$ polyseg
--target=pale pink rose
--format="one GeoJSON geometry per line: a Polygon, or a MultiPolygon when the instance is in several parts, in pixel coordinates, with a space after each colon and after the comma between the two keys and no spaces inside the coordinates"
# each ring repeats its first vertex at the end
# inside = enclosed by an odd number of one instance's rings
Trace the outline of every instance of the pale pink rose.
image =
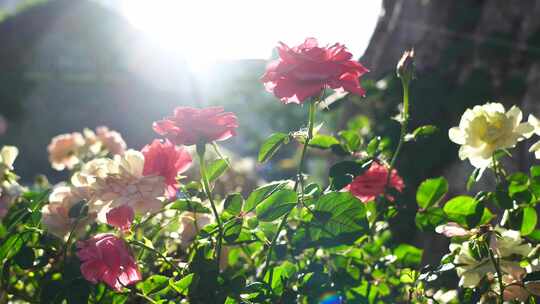
{"type": "Polygon", "coordinates": [[[127,147],[125,142],[120,133],[116,131],[110,130],[105,126],[100,126],[96,128],[96,134],[98,139],[109,152],[113,155],[122,155],[125,151],[127,147]]]}
{"type": "Polygon", "coordinates": [[[49,196],[49,204],[42,206],[42,222],[46,230],[50,233],[62,239],[66,239],[72,230],[75,235],[79,235],[84,232],[87,226],[95,220],[96,214],[90,211],[87,216],[78,220],[69,216],[69,212],[72,207],[78,203],[86,199],[85,194],[77,188],[66,186],[57,186],[49,196]]]}
{"type": "Polygon", "coordinates": [[[437,233],[445,235],[446,237],[465,236],[471,235],[473,232],[462,227],[456,223],[454,222],[449,222],[449,223],[442,225],[437,226],[435,230],[437,233]]]}
{"type": "Polygon", "coordinates": [[[81,272],[85,279],[95,284],[102,281],[116,291],[121,291],[124,287],[135,283],[141,280],[142,276],[134,258],[131,253],[125,241],[111,234],[98,234],[85,241],[81,241],[77,243],[78,250],[77,255],[81,261],[81,272]]]}
{"type": "Polygon", "coordinates": [[[49,160],[51,163],[53,168],[59,171],[66,169],[72,170],[80,161],[79,156],[79,150],[85,145],[85,141],[81,133],[77,132],[73,132],[75,133],[63,134],[54,137],[51,141],[47,148],[49,155],[49,160]]]}
{"type": "Polygon", "coordinates": [[[103,177],[95,177],[95,181],[91,185],[93,195],[91,201],[93,207],[101,208],[99,216],[101,221],[105,221],[105,213],[109,209],[125,205],[131,206],[136,214],[143,214],[158,211],[163,205],[162,201],[165,195],[165,188],[164,178],[160,176],[143,176],[144,157],[139,151],[129,150],[122,156],[116,156],[112,164],[109,165],[109,172],[103,177]]]}
{"type": "Polygon", "coordinates": [[[134,213],[133,208],[127,205],[122,205],[122,206],[114,208],[108,211],[106,215],[107,221],[108,224],[121,230],[126,231],[130,229],[132,222],[134,218],[134,213]]]}

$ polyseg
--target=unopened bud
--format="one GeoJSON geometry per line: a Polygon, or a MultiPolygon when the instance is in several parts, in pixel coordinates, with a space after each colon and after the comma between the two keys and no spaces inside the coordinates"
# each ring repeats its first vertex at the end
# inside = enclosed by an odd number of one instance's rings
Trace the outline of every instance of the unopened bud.
{"type": "Polygon", "coordinates": [[[409,50],[405,51],[398,63],[396,68],[397,76],[402,79],[408,81],[412,79],[413,78],[414,68],[414,49],[409,50]]]}

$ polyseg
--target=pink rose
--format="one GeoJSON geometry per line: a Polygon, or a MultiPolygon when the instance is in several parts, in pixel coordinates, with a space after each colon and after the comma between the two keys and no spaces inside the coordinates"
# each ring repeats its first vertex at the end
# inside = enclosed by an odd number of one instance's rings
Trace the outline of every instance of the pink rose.
{"type": "Polygon", "coordinates": [[[62,134],[54,137],[51,141],[47,148],[49,155],[49,160],[51,163],[53,168],[60,171],[66,169],[72,170],[80,161],[79,156],[79,150],[85,145],[85,141],[81,133],[75,132],[68,134],[62,134]]]}
{"type": "Polygon", "coordinates": [[[113,155],[121,155],[126,151],[127,146],[124,140],[119,132],[113,130],[109,130],[107,126],[100,126],[96,128],[96,133],[97,137],[101,142],[106,149],[113,155]]]}
{"type": "Polygon", "coordinates": [[[235,114],[231,112],[224,112],[223,107],[212,107],[200,109],[189,107],[177,107],[174,111],[174,115],[153,123],[153,129],[160,135],[164,136],[176,145],[193,145],[201,143],[208,143],[214,141],[222,141],[236,135],[236,129],[238,126],[237,118],[235,114]]]}
{"type": "Polygon", "coordinates": [[[449,223],[437,226],[435,230],[436,232],[444,235],[447,237],[456,237],[467,236],[471,235],[477,231],[475,230],[468,230],[462,227],[458,224],[454,222],[449,222],[449,223]]]}
{"type": "Polygon", "coordinates": [[[78,250],[77,255],[81,261],[81,272],[85,279],[95,284],[100,281],[104,282],[116,291],[121,291],[123,287],[140,281],[142,277],[137,265],[125,241],[111,234],[98,234],[85,241],[79,241],[77,244],[78,250]]]}
{"type": "MultiPolygon", "coordinates": [[[[379,195],[384,193],[389,171],[387,167],[376,162],[373,162],[369,169],[362,174],[354,179],[351,184],[347,185],[344,189],[351,192],[355,196],[363,202],[368,202],[375,199],[379,195]]],[[[395,169],[393,169],[391,174],[389,186],[401,192],[404,187],[404,182],[395,169]]],[[[392,201],[395,199],[393,197],[388,195],[387,198],[392,201]]]]}
{"type": "Polygon", "coordinates": [[[130,229],[132,222],[134,218],[134,212],[133,208],[127,205],[123,205],[112,209],[108,211],[106,215],[106,219],[108,224],[121,230],[126,231],[130,229]]]}
{"type": "Polygon", "coordinates": [[[178,188],[178,184],[176,179],[178,175],[186,171],[190,166],[192,162],[191,156],[187,150],[182,147],[176,146],[168,140],[162,142],[159,140],[154,140],[151,145],[146,145],[142,150],[144,157],[144,162],[143,175],[155,175],[164,177],[167,188],[167,193],[169,198],[175,197],[178,188]]]}
{"type": "Polygon", "coordinates": [[[351,60],[352,54],[347,51],[345,46],[337,43],[331,46],[319,47],[316,38],[308,38],[301,44],[292,48],[281,42],[278,47],[279,59],[272,62],[267,66],[265,74],[261,78],[267,90],[272,93],[284,103],[302,103],[308,98],[320,95],[322,90],[326,88],[341,89],[361,96],[365,95],[365,90],[360,86],[359,78],[368,71],[364,66],[355,60],[351,60]]]}

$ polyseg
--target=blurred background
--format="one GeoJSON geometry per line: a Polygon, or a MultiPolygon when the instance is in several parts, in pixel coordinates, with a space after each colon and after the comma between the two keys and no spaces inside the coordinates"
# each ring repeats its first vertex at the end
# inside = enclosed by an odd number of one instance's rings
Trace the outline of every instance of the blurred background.
{"type": "MultiPolygon", "coordinates": [[[[318,118],[325,121],[323,132],[334,133],[359,114],[370,120],[368,134],[388,136],[391,146],[396,144],[400,125],[390,118],[399,112],[397,107],[401,100],[401,87],[395,76],[395,65],[404,50],[413,46],[416,51],[417,78],[412,87],[412,128],[427,124],[436,125],[441,131],[435,136],[406,146],[397,166],[407,185],[408,208],[403,209],[399,216],[413,216],[415,208],[414,191],[419,182],[428,177],[446,175],[450,180],[452,194],[465,193],[465,180],[472,170],[468,163],[457,161],[457,146],[448,141],[447,128],[456,125],[465,108],[490,101],[519,105],[525,113],[540,113],[540,0],[455,0],[451,1],[417,0],[254,1],[112,0],[0,0],[0,145],[9,144],[19,146],[21,153],[15,165],[23,181],[31,181],[36,173],[44,173],[55,182],[66,176],[52,170],[47,160],[46,147],[52,137],[59,134],[105,125],[122,133],[130,148],[139,149],[156,137],[151,128],[152,122],[170,113],[176,105],[222,105],[238,114],[240,122],[239,135],[225,145],[237,157],[255,157],[260,143],[272,132],[295,130],[302,127],[306,110],[298,105],[283,106],[265,90],[259,80],[278,40],[294,46],[310,36],[317,37],[322,44],[341,42],[371,71],[362,81],[368,91],[367,98],[343,97],[318,118]]],[[[292,146],[279,153],[275,162],[254,167],[260,175],[269,180],[290,176],[297,149],[292,146]]],[[[324,177],[333,157],[315,154],[309,166],[315,177],[324,177]]],[[[525,169],[532,161],[526,146],[520,146],[509,166],[525,169]]],[[[401,220],[395,221],[396,231],[414,231],[414,219],[401,220]]],[[[415,242],[447,242],[433,236],[421,238],[415,242]]],[[[410,232],[396,235],[411,240],[410,232]]]]}

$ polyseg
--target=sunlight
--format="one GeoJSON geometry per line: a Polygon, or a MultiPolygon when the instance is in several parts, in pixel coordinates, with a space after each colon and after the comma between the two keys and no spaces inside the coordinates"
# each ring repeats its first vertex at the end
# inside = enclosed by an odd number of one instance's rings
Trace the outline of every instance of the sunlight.
{"type": "Polygon", "coordinates": [[[309,36],[317,37],[322,43],[333,43],[338,41],[346,44],[356,56],[360,56],[366,48],[376,23],[381,4],[380,0],[368,1],[348,0],[336,1],[329,6],[328,1],[290,0],[256,1],[237,0],[221,1],[202,0],[194,1],[166,0],[122,0],[121,11],[133,26],[147,34],[163,47],[182,54],[192,68],[197,69],[206,67],[217,61],[245,59],[266,59],[270,57],[270,52],[279,40],[289,44],[297,44],[309,36]]]}

